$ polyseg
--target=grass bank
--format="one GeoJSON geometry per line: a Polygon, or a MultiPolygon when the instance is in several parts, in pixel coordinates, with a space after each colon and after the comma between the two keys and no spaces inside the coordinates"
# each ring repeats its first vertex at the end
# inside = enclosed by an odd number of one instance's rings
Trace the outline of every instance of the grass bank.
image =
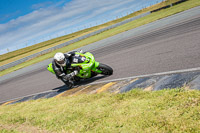
{"type": "Polygon", "coordinates": [[[60,52],[67,52],[72,50],[89,44],[95,42],[109,37],[120,33],[126,31],[143,25],[157,20],[163,18],[180,12],[200,5],[200,1],[198,0],[190,0],[188,1],[174,6],[170,8],[159,11],[151,14],[147,16],[136,20],[123,25],[106,31],[99,34],[85,39],[67,46],[60,49],[58,49],[52,52],[36,58],[18,65],[14,67],[10,68],[0,72],[0,76],[4,75],[8,73],[16,70],[33,64],[49,58],[53,57],[54,54],[59,51],[60,52]]]}
{"type": "Polygon", "coordinates": [[[111,94],[105,93],[90,95],[82,95],[71,97],[67,97],[43,99],[21,103],[5,106],[0,106],[0,131],[4,131],[23,132],[36,132],[40,131],[45,132],[113,132],[154,132],[196,132],[200,131],[200,96],[200,91],[179,89],[166,90],[149,92],[137,89],[127,93],[119,94],[111,94]]]}

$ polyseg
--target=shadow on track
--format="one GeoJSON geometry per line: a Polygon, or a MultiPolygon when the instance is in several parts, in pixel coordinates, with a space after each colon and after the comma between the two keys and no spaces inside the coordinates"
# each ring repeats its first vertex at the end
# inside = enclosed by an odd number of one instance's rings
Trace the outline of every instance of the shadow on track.
{"type": "Polygon", "coordinates": [[[97,76],[89,79],[85,79],[78,82],[75,82],[75,83],[74,87],[70,88],[69,87],[65,85],[52,89],[53,90],[57,90],[58,93],[61,93],[68,90],[75,88],[80,86],[89,84],[96,81],[97,80],[99,80],[103,78],[107,77],[109,76],[103,76],[105,75],[101,76],[97,76]]]}
{"type": "Polygon", "coordinates": [[[97,80],[103,79],[104,78],[109,76],[101,75],[101,76],[98,76],[88,79],[81,80],[81,81],[74,84],[80,86],[82,85],[86,85],[96,81],[97,80]]]}
{"type": "Polygon", "coordinates": [[[64,85],[53,89],[51,90],[57,90],[58,93],[61,93],[65,91],[71,89],[67,87],[69,86],[64,85]]]}

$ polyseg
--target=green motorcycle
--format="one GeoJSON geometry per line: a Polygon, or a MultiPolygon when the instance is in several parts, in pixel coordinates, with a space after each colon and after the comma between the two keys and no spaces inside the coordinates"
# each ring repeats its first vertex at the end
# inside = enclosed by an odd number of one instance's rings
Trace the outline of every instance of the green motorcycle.
{"type": "MultiPolygon", "coordinates": [[[[94,55],[89,52],[83,53],[85,54],[76,52],[75,54],[76,55],[72,57],[71,67],[67,69],[65,69],[67,74],[71,73],[74,69],[78,67],[79,71],[79,72],[76,76],[71,79],[72,81],[76,81],[76,82],[81,80],[82,79],[87,79],[95,76],[99,74],[108,75],[112,75],[113,73],[113,69],[107,65],[100,63],[96,61],[95,60],[94,55]]],[[[54,74],[55,74],[54,69],[53,71],[52,63],[50,63],[47,68],[48,70],[54,74]]]]}

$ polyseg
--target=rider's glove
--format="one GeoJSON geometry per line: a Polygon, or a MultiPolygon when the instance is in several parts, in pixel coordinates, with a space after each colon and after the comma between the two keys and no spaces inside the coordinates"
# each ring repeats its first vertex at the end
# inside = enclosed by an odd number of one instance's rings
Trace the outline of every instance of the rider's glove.
{"type": "Polygon", "coordinates": [[[76,69],[75,71],[71,73],[64,76],[63,75],[63,79],[67,81],[68,80],[69,80],[73,77],[78,74],[78,71],[76,69]]]}

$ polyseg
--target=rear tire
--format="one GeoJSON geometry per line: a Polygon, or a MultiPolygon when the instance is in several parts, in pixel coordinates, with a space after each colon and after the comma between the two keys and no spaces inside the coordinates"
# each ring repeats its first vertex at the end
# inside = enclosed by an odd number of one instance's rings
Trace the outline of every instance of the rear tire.
{"type": "Polygon", "coordinates": [[[113,74],[113,70],[110,66],[100,63],[98,67],[99,70],[101,70],[103,75],[112,75],[113,74]]]}

